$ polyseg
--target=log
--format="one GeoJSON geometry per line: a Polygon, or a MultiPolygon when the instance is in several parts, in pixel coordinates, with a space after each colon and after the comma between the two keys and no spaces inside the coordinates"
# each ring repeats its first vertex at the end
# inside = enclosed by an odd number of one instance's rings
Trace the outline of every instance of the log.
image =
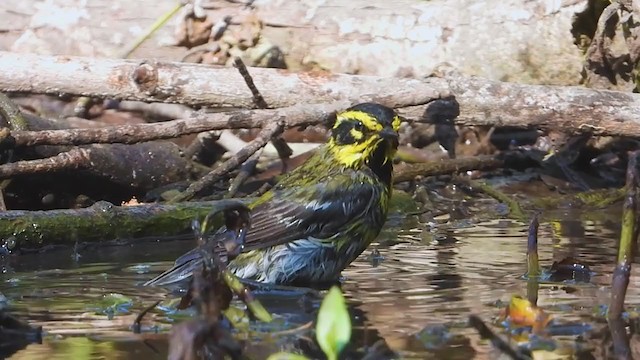
{"type": "MultiPolygon", "coordinates": [[[[16,210],[0,212],[0,236],[4,248],[11,251],[35,249],[52,245],[73,245],[80,242],[93,242],[109,240],[133,240],[141,238],[158,238],[188,234],[191,230],[192,219],[202,218],[211,212],[237,209],[243,206],[243,202],[238,200],[221,200],[204,202],[188,202],[174,205],[146,204],[131,206],[116,206],[107,202],[99,202],[88,208],[40,211],[24,211],[16,210]]],[[[214,218],[213,229],[223,225],[222,216],[214,218]]]]}
{"type": "MultiPolygon", "coordinates": [[[[0,91],[5,92],[82,95],[91,97],[133,100],[152,102],[178,103],[195,106],[202,105],[221,107],[250,108],[254,106],[253,96],[237,69],[194,64],[138,60],[101,59],[67,56],[46,56],[0,52],[0,69],[5,69],[0,77],[0,91]]],[[[387,99],[402,99],[405,105],[419,105],[425,103],[424,97],[431,99],[441,96],[428,81],[360,76],[354,78],[348,75],[322,73],[295,73],[263,68],[251,68],[251,75],[268,104],[274,108],[293,105],[302,101],[315,103],[342,100],[357,102],[366,99],[373,101],[383,101],[387,99]]]]}
{"type": "MultiPolygon", "coordinates": [[[[503,126],[560,130],[568,133],[640,137],[640,95],[614,91],[596,90],[573,86],[532,85],[504,82],[466,76],[450,71],[423,79],[406,79],[340,74],[292,73],[274,69],[252,68],[251,72],[267,103],[276,108],[291,106],[298,104],[375,101],[398,108],[400,113],[410,119],[428,121],[457,116],[451,105],[459,106],[460,115],[454,121],[461,125],[503,126]],[[456,98],[447,100],[446,95],[452,95],[456,98]]],[[[0,52],[0,68],[12,69],[0,73],[0,91],[23,91],[52,94],[64,93],[145,101],[166,101],[192,105],[196,104],[223,107],[253,107],[253,99],[242,78],[235,69],[179,63],[70,57],[52,57],[0,52]],[[140,71],[147,75],[139,78],[140,71]]],[[[245,118],[246,127],[257,127],[257,123],[245,118]]],[[[322,120],[316,118],[309,121],[318,123],[322,120]]],[[[327,115],[321,111],[316,114],[327,115]]]]}

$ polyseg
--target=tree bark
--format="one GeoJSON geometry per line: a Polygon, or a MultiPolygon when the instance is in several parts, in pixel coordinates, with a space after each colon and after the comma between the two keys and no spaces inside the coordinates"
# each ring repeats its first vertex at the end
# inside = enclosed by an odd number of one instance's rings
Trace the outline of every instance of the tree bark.
{"type": "MultiPolygon", "coordinates": [[[[0,91],[25,93],[70,94],[101,98],[136,100],[150,102],[180,103],[188,105],[204,105],[220,107],[254,108],[253,95],[236,69],[183,63],[159,62],[151,60],[131,60],[101,59],[65,56],[50,57],[37,55],[0,52],[0,69],[8,69],[0,74],[0,91]]],[[[402,99],[403,105],[419,105],[440,96],[429,82],[411,79],[382,78],[366,76],[356,76],[322,73],[294,73],[278,70],[259,68],[251,68],[251,75],[269,106],[274,108],[293,105],[301,101],[318,103],[345,100],[356,102],[365,99],[380,101],[387,99],[402,99]]]]}

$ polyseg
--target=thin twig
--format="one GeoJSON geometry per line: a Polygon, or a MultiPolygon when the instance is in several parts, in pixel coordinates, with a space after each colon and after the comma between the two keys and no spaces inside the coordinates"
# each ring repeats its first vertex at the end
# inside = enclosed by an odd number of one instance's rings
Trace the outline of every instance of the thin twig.
{"type": "Polygon", "coordinates": [[[491,197],[508,206],[510,215],[517,219],[524,219],[525,217],[524,213],[518,202],[514,199],[506,194],[488,185],[481,182],[463,178],[457,177],[454,181],[465,184],[491,197]]]}
{"type": "Polygon", "coordinates": [[[250,90],[252,94],[255,105],[259,108],[264,109],[268,108],[268,105],[259,91],[255,85],[253,79],[249,73],[247,68],[243,61],[238,57],[234,57],[234,65],[242,76],[247,86],[250,90]]]}
{"type": "Polygon", "coordinates": [[[178,2],[175,6],[165,13],[163,14],[148,28],[136,39],[128,46],[122,51],[119,57],[122,58],[127,58],[146,40],[151,36],[172,18],[185,4],[178,2]]]}
{"type": "Polygon", "coordinates": [[[253,140],[231,158],[219,166],[196,182],[192,183],[185,191],[171,200],[172,203],[189,200],[218,180],[222,176],[235,168],[245,161],[258,150],[265,146],[270,139],[280,133],[284,127],[284,123],[282,120],[266,125],[263,129],[254,140],[253,140]]]}
{"type": "Polygon", "coordinates": [[[269,336],[273,337],[277,336],[281,336],[294,334],[302,331],[307,330],[312,328],[314,323],[313,321],[310,321],[306,323],[294,328],[280,331],[270,332],[269,331],[269,336]]]}
{"type": "Polygon", "coordinates": [[[484,322],[481,318],[473,314],[469,316],[469,325],[477,330],[481,337],[481,338],[490,340],[492,342],[493,346],[512,359],[519,360],[530,359],[528,357],[518,351],[513,349],[507,342],[493,332],[484,322]]]}
{"type": "Polygon", "coordinates": [[[162,300],[157,300],[157,301],[141,311],[135,319],[132,328],[133,333],[138,334],[142,333],[141,332],[141,322],[145,315],[150,311],[156,307],[162,300]]]}
{"type": "MultiPolygon", "coordinates": [[[[268,105],[264,98],[256,86],[244,62],[237,56],[234,60],[234,65],[242,76],[247,86],[250,90],[253,96],[253,99],[256,106],[261,109],[267,109],[268,105]]],[[[282,173],[287,172],[287,160],[289,159],[293,152],[285,140],[280,136],[274,136],[271,141],[279,156],[282,162],[282,173]]]]}
{"type": "Polygon", "coordinates": [[[0,178],[5,179],[20,175],[29,175],[41,173],[48,173],[65,170],[74,170],[88,168],[91,166],[90,153],[88,149],[80,148],[75,148],[70,150],[48,158],[35,160],[21,161],[0,165],[0,178]]]}
{"type": "Polygon", "coordinates": [[[224,198],[232,198],[236,195],[239,188],[246,180],[255,170],[258,160],[262,153],[264,149],[259,149],[255,154],[251,155],[248,160],[244,162],[238,174],[231,183],[228,191],[224,198]]]}

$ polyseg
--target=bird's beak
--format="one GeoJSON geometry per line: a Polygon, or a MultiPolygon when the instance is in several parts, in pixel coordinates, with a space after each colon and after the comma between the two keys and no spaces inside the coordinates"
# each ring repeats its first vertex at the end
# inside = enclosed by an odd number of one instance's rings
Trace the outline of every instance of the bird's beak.
{"type": "Polygon", "coordinates": [[[385,128],[381,131],[379,133],[380,138],[392,145],[396,149],[399,143],[398,134],[396,131],[389,127],[388,127],[386,128],[385,128]]]}

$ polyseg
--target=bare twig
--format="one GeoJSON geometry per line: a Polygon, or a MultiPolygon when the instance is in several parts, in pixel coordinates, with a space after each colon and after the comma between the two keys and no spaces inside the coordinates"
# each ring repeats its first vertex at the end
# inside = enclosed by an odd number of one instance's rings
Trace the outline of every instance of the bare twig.
{"type": "Polygon", "coordinates": [[[525,217],[524,213],[518,202],[514,199],[506,194],[490,186],[479,181],[458,177],[453,181],[465,184],[471,187],[477,191],[479,191],[491,197],[508,206],[509,210],[509,214],[515,218],[520,219],[524,219],[525,217]]]}
{"type": "MultiPolygon", "coordinates": [[[[253,95],[255,105],[259,108],[264,109],[268,108],[268,105],[257,88],[244,62],[237,56],[234,60],[234,65],[239,71],[253,95]]],[[[277,152],[282,162],[282,173],[286,172],[287,168],[287,160],[289,159],[293,152],[285,140],[280,136],[274,136],[271,141],[277,152]]]]}
{"type": "Polygon", "coordinates": [[[141,322],[145,315],[150,311],[156,307],[162,300],[158,300],[144,309],[137,315],[132,326],[132,332],[136,334],[140,334],[142,330],[142,327],[141,322]]]}
{"type": "Polygon", "coordinates": [[[81,148],[75,148],[70,150],[48,158],[35,160],[21,161],[0,165],[0,178],[5,179],[20,175],[28,175],[40,173],[48,173],[65,170],[73,170],[91,167],[89,150],[81,148]]]}
{"type": "Polygon", "coordinates": [[[124,58],[128,58],[138,47],[158,30],[172,18],[184,5],[182,2],[178,2],[175,6],[165,13],[163,14],[148,28],[137,38],[120,53],[119,57],[124,58]]]}
{"type": "Polygon", "coordinates": [[[284,123],[281,119],[277,121],[267,124],[254,140],[253,140],[244,148],[237,153],[231,158],[219,166],[196,182],[193,183],[182,193],[170,201],[173,203],[190,199],[219,179],[223,175],[234,169],[245,161],[258,150],[265,146],[270,139],[280,133],[284,127],[284,123]]]}
{"type": "Polygon", "coordinates": [[[246,161],[245,161],[238,174],[231,183],[228,191],[226,195],[225,193],[225,198],[233,198],[236,194],[239,188],[254,171],[258,162],[258,160],[262,153],[262,148],[254,154],[246,161]]]}
{"type": "MultiPolygon", "coordinates": [[[[398,109],[400,114],[409,118],[420,118],[432,115],[430,101],[453,95],[463,110],[454,122],[459,125],[509,126],[521,128],[564,129],[568,132],[600,135],[640,137],[640,95],[624,92],[597,90],[582,87],[534,85],[501,82],[449,73],[421,79],[389,78],[340,74],[306,73],[291,73],[273,69],[253,68],[251,72],[255,83],[259,84],[266,102],[274,109],[299,104],[329,103],[341,100],[351,104],[366,101],[375,101],[398,109]]],[[[225,107],[248,108],[253,106],[253,96],[235,69],[213,67],[196,64],[104,59],[61,56],[56,57],[0,52],[0,68],[11,69],[0,74],[0,91],[58,94],[69,94],[107,98],[225,107]]]]}
{"type": "Polygon", "coordinates": [[[493,332],[484,322],[481,318],[474,314],[469,316],[469,325],[477,330],[481,337],[481,338],[490,340],[492,342],[493,346],[512,359],[517,360],[526,359],[530,359],[520,352],[512,348],[509,343],[504,340],[493,332]]]}
{"type": "Polygon", "coordinates": [[[259,91],[256,86],[246,66],[242,60],[237,56],[234,60],[234,65],[242,76],[247,86],[250,90],[252,94],[255,105],[259,108],[264,109],[268,108],[268,105],[259,91]]]}

